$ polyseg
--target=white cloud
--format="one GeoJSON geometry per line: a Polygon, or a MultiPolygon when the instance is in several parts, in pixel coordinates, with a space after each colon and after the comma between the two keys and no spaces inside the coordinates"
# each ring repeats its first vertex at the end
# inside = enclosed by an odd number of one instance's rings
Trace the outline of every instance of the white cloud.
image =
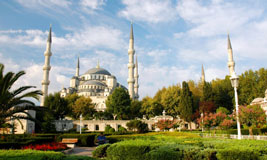
{"type": "MultiPolygon", "coordinates": [[[[53,50],[78,49],[82,50],[89,49],[97,47],[101,47],[115,50],[119,50],[123,48],[127,47],[127,45],[124,41],[122,33],[120,30],[109,27],[100,26],[92,27],[88,26],[73,33],[69,33],[62,37],[58,37],[53,32],[52,37],[52,46],[53,50]]],[[[2,30],[0,33],[0,41],[1,43],[25,45],[33,47],[41,47],[41,48],[45,47],[46,42],[48,33],[48,31],[34,30],[2,30]]]]}
{"type": "Polygon", "coordinates": [[[71,4],[72,3],[68,0],[26,0],[28,1],[22,0],[16,0],[19,4],[27,8],[35,9],[39,9],[43,7],[45,8],[49,8],[52,9],[57,7],[68,8],[71,4]]]}
{"type": "Polygon", "coordinates": [[[201,1],[191,0],[189,1],[187,0],[178,1],[177,10],[181,18],[182,18],[193,27],[188,31],[189,35],[194,36],[212,36],[220,34],[224,34],[228,31],[232,31],[237,29],[241,27],[247,23],[251,20],[260,16],[263,12],[263,10],[258,8],[256,9],[249,7],[251,6],[244,5],[238,6],[233,3],[224,2],[220,1],[214,1],[208,2],[208,5],[201,4],[201,1]]]}
{"type": "Polygon", "coordinates": [[[176,15],[177,15],[172,3],[170,0],[144,0],[146,1],[140,0],[123,0],[122,3],[127,7],[121,11],[120,10],[119,15],[128,19],[128,20],[141,21],[151,23],[167,22],[176,20],[177,19],[176,15]]]}
{"type": "Polygon", "coordinates": [[[80,4],[81,8],[87,13],[92,14],[90,13],[94,13],[94,10],[97,10],[101,8],[101,6],[105,5],[105,1],[103,0],[81,0],[79,4],[80,4]]]}

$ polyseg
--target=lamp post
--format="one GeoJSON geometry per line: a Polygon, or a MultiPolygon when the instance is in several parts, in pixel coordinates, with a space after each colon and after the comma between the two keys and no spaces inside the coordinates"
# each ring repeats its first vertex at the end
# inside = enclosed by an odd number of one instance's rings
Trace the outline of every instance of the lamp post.
{"type": "Polygon", "coordinates": [[[82,124],[81,126],[82,122],[82,113],[80,116],[80,135],[82,132],[82,124]]]}
{"type": "Polygon", "coordinates": [[[235,94],[236,110],[237,127],[238,131],[238,139],[241,139],[241,129],[239,120],[239,116],[238,109],[239,111],[238,103],[238,99],[237,88],[239,83],[239,79],[235,72],[233,72],[233,74],[231,76],[230,81],[231,79],[231,84],[234,89],[235,94]]]}
{"type": "Polygon", "coordinates": [[[203,120],[204,115],[202,111],[201,115],[202,127],[202,133],[204,130],[204,126],[203,128],[204,122],[204,118],[203,120]]]}

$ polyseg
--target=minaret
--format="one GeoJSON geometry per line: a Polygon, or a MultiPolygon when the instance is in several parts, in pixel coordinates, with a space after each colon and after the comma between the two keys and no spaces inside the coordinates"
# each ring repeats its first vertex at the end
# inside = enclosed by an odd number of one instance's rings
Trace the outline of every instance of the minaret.
{"type": "Polygon", "coordinates": [[[135,78],[134,89],[135,99],[139,100],[138,99],[139,97],[138,90],[139,86],[138,81],[139,76],[138,73],[138,65],[137,56],[136,54],[136,58],[134,72],[134,80],[135,78]]]}
{"type": "Polygon", "coordinates": [[[99,70],[100,66],[99,61],[98,59],[96,68],[98,68],[99,70]]]}
{"type": "Polygon", "coordinates": [[[134,81],[135,83],[134,76],[134,68],[135,66],[133,60],[134,62],[134,52],[135,54],[134,45],[134,41],[133,30],[133,26],[131,22],[130,38],[129,42],[128,57],[129,55],[128,71],[128,81],[127,79],[128,85],[128,89],[130,97],[134,99],[135,95],[134,94],[134,81]]]}
{"type": "Polygon", "coordinates": [[[80,67],[79,62],[79,57],[78,57],[76,69],[76,73],[75,76],[78,77],[79,77],[79,71],[80,67]]]}
{"type": "Polygon", "coordinates": [[[202,68],[201,81],[203,85],[205,81],[205,76],[203,64],[202,65],[202,68]]]}
{"type": "Polygon", "coordinates": [[[233,54],[230,38],[228,33],[228,66],[230,74],[230,76],[234,73],[235,67],[235,62],[233,60],[233,54]]]}
{"type": "Polygon", "coordinates": [[[51,68],[50,63],[50,57],[52,56],[51,47],[52,41],[51,24],[50,26],[49,34],[48,36],[46,50],[44,53],[45,57],[45,63],[43,67],[43,73],[42,88],[42,92],[43,94],[41,98],[41,102],[40,106],[44,106],[45,97],[47,96],[48,92],[48,87],[50,83],[49,78],[49,72],[51,68]]]}

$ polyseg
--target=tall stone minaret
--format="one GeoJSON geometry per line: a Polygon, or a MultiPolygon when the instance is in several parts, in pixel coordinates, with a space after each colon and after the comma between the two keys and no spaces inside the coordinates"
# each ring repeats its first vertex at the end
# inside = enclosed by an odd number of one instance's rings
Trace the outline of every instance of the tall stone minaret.
{"type": "Polygon", "coordinates": [[[235,67],[235,62],[233,60],[233,54],[230,38],[228,33],[228,66],[230,74],[230,76],[234,73],[235,67]]]}
{"type": "Polygon", "coordinates": [[[205,76],[203,64],[202,65],[202,68],[201,81],[203,85],[205,81],[205,76]]]}
{"type": "Polygon", "coordinates": [[[129,55],[128,71],[128,81],[127,79],[128,85],[128,89],[130,97],[134,99],[135,98],[134,91],[134,81],[135,83],[134,76],[134,66],[135,68],[134,61],[134,52],[135,54],[134,45],[134,41],[133,30],[133,26],[131,22],[130,38],[129,42],[128,57],[129,55]]]}
{"type": "Polygon", "coordinates": [[[48,87],[50,83],[49,78],[49,72],[51,68],[50,63],[50,57],[52,56],[51,47],[52,41],[51,24],[50,26],[49,34],[48,36],[46,50],[44,53],[45,57],[45,63],[43,67],[43,73],[42,88],[42,92],[43,94],[41,98],[41,102],[40,106],[44,106],[45,97],[47,96],[48,92],[48,87]]]}
{"type": "Polygon", "coordinates": [[[78,77],[79,77],[79,72],[80,66],[79,61],[79,57],[78,57],[76,69],[76,73],[75,76],[78,77]]]}
{"type": "Polygon", "coordinates": [[[138,80],[139,77],[138,72],[138,67],[137,54],[136,57],[135,65],[134,74],[134,80],[135,78],[134,89],[135,99],[137,99],[138,101],[139,96],[138,91],[139,87],[138,80]]]}

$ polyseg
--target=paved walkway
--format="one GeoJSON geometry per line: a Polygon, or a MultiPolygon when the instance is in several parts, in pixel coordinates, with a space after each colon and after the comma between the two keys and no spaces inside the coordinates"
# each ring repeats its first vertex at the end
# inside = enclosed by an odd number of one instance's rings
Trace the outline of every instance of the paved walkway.
{"type": "Polygon", "coordinates": [[[69,154],[75,155],[88,156],[92,157],[92,151],[94,151],[96,147],[77,147],[73,148],[72,152],[69,154]]]}

